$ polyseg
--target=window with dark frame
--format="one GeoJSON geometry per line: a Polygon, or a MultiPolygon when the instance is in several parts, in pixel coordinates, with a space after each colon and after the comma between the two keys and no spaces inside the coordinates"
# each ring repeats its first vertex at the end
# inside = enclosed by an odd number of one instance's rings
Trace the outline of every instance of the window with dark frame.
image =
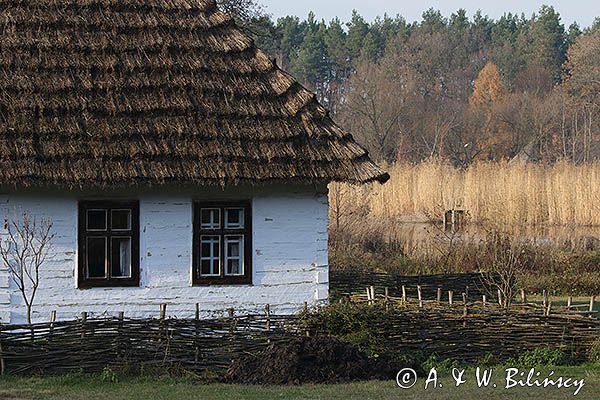
{"type": "Polygon", "coordinates": [[[251,212],[250,201],[243,202],[195,202],[194,207],[193,285],[221,285],[252,284],[251,212]]]}
{"type": "Polygon", "coordinates": [[[105,287],[135,287],[139,285],[139,203],[135,201],[80,201],[79,205],[78,238],[79,259],[78,266],[78,288],[105,287]]]}

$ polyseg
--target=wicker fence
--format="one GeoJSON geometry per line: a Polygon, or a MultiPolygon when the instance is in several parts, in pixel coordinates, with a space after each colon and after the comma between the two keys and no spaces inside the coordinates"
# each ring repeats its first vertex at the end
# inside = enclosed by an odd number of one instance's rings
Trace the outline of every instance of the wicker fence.
{"type": "Polygon", "coordinates": [[[333,301],[342,298],[363,293],[365,288],[371,286],[379,288],[388,288],[390,296],[401,296],[403,285],[406,290],[406,296],[417,297],[417,286],[421,288],[423,296],[428,297],[436,296],[438,288],[459,294],[465,292],[474,297],[480,297],[484,294],[490,295],[489,291],[484,283],[482,274],[475,273],[467,274],[430,275],[410,276],[372,272],[338,271],[330,271],[330,294],[333,301]]]}
{"type": "Polygon", "coordinates": [[[454,359],[469,362],[477,362],[489,355],[500,361],[513,357],[517,357],[525,351],[541,348],[560,349],[574,360],[583,361],[587,358],[591,349],[600,335],[600,320],[588,316],[576,314],[560,314],[546,315],[541,310],[531,309],[506,312],[499,309],[473,305],[467,309],[460,306],[449,308],[445,306],[421,308],[413,307],[386,312],[380,319],[376,317],[369,322],[378,339],[384,346],[392,351],[405,352],[420,352],[424,354],[435,354],[442,358],[454,359]]]}
{"type": "Polygon", "coordinates": [[[224,376],[231,361],[243,354],[254,353],[266,347],[269,343],[288,341],[299,336],[300,320],[292,316],[266,316],[233,317],[210,320],[192,319],[147,319],[139,320],[120,318],[69,321],[29,325],[0,326],[0,358],[3,372],[18,374],[29,373],[58,374],[77,371],[94,372],[101,371],[106,367],[117,369],[132,368],[137,372],[159,368],[163,370],[179,370],[216,378],[224,376]]]}
{"type": "MultiPolygon", "coordinates": [[[[118,318],[61,322],[27,325],[0,326],[0,359],[3,372],[18,374],[58,374],[78,371],[97,372],[106,367],[114,369],[128,369],[134,372],[156,371],[185,372],[212,379],[224,378],[232,361],[243,355],[257,354],[271,343],[286,343],[307,334],[314,336],[323,334],[318,325],[309,325],[303,316],[283,316],[253,315],[210,320],[156,319],[135,320],[118,318]]],[[[472,304],[468,308],[458,304],[454,307],[429,305],[425,308],[394,306],[380,317],[369,321],[371,332],[375,332],[378,341],[391,351],[403,353],[414,351],[473,362],[491,353],[499,360],[515,356],[527,350],[544,347],[561,349],[576,359],[584,359],[600,334],[600,320],[583,315],[547,315],[535,309],[514,311],[509,313],[472,304]]]]}
{"type": "MultiPolygon", "coordinates": [[[[542,304],[527,302],[524,292],[510,311],[503,310],[493,295],[482,289],[481,275],[434,276],[409,278],[382,274],[361,275],[333,273],[331,279],[332,298],[342,302],[362,303],[385,310],[368,321],[369,331],[383,347],[393,352],[418,352],[472,362],[491,354],[500,360],[516,356],[524,351],[542,347],[561,349],[575,359],[584,359],[600,336],[600,321],[597,317],[594,295],[587,304],[553,304],[547,293],[542,304]]],[[[77,321],[56,321],[56,313],[49,316],[51,322],[31,325],[0,325],[0,373],[28,374],[32,373],[55,374],[78,371],[97,372],[107,367],[114,369],[130,369],[137,373],[152,370],[190,373],[212,379],[224,378],[233,360],[251,354],[257,354],[273,343],[284,344],[306,335],[340,334],[328,332],[318,323],[310,323],[320,318],[307,309],[298,316],[273,316],[267,306],[263,315],[236,315],[231,308],[227,317],[212,319],[199,319],[199,305],[194,319],[167,318],[166,305],[162,305],[155,319],[128,319],[121,313],[117,318],[89,319],[84,311],[77,321]]]]}

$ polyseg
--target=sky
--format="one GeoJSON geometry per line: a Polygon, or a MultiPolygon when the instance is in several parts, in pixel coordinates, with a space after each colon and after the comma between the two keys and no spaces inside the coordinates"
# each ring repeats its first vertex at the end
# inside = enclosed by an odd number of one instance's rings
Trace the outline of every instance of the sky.
{"type": "Polygon", "coordinates": [[[376,0],[259,0],[266,7],[266,11],[275,18],[286,15],[296,15],[300,17],[306,17],[310,10],[314,12],[318,19],[330,20],[337,16],[343,21],[349,21],[353,9],[355,9],[369,21],[386,13],[392,16],[399,14],[403,16],[410,22],[419,20],[423,11],[432,7],[441,11],[446,17],[460,8],[466,9],[470,17],[479,9],[484,14],[496,19],[506,12],[511,12],[520,14],[523,12],[528,16],[539,9],[542,4],[552,5],[560,14],[566,27],[576,20],[582,28],[591,25],[595,17],[600,15],[600,0],[559,0],[555,1],[523,0],[496,0],[492,1],[478,0],[440,0],[436,1],[376,0]]]}

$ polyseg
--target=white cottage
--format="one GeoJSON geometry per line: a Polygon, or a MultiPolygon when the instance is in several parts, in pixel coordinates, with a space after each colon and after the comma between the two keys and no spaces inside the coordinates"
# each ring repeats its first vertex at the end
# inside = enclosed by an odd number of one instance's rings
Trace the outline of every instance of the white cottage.
{"type": "MultiPolygon", "coordinates": [[[[54,309],[60,319],[74,318],[84,310],[93,315],[124,313],[132,317],[156,316],[159,304],[168,303],[168,315],[193,316],[197,302],[203,314],[230,308],[252,311],[270,304],[274,312],[287,313],[328,299],[327,214],[327,184],[332,181],[362,183],[388,180],[388,175],[374,164],[351,136],[336,126],[312,94],[279,68],[210,0],[5,0],[0,7],[0,211],[4,219],[2,237],[5,241],[12,222],[23,215],[39,220],[51,218],[54,237],[48,260],[43,264],[32,319],[47,320],[54,309]]],[[[26,319],[24,301],[3,262],[0,266],[0,323],[20,323],[26,319]]]]}

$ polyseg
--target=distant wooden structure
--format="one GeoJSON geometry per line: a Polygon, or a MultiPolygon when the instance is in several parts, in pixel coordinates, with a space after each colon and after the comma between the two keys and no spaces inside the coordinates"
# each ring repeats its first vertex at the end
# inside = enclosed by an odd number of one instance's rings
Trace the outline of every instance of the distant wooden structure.
{"type": "Polygon", "coordinates": [[[446,230],[456,230],[460,229],[463,225],[465,220],[465,210],[449,210],[444,213],[444,226],[446,230]]]}

